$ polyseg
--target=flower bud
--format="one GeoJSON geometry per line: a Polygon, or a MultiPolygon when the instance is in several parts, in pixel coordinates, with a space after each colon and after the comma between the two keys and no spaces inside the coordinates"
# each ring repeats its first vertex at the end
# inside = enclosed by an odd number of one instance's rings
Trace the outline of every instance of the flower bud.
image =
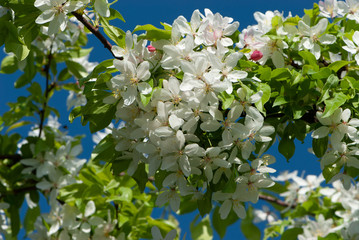
{"type": "Polygon", "coordinates": [[[147,46],[147,47],[150,52],[155,52],[156,50],[156,48],[151,45],[147,46]]]}
{"type": "Polygon", "coordinates": [[[257,50],[255,50],[251,55],[250,59],[254,61],[258,61],[259,60],[263,57],[263,53],[257,50]]]}

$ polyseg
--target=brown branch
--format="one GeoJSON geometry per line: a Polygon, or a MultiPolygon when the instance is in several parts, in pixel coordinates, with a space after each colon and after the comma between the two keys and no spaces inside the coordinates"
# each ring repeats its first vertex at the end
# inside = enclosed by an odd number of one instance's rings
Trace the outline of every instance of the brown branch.
{"type": "Polygon", "coordinates": [[[123,57],[117,57],[112,51],[112,45],[102,34],[99,30],[92,25],[79,13],[75,11],[73,11],[72,14],[92,33],[99,39],[106,49],[108,49],[115,59],[123,60],[123,57]]]}
{"type": "Polygon", "coordinates": [[[259,197],[259,199],[264,200],[269,202],[274,203],[281,206],[286,207],[295,208],[296,206],[296,204],[289,204],[279,199],[269,196],[260,194],[259,197]]]}
{"type": "Polygon", "coordinates": [[[50,51],[48,55],[48,59],[47,63],[44,68],[44,69],[46,76],[46,82],[45,95],[45,99],[44,101],[42,110],[40,112],[40,118],[39,133],[38,137],[40,138],[42,133],[45,117],[45,114],[47,106],[49,93],[53,88],[49,88],[50,75],[50,71],[52,56],[52,47],[53,45],[51,43],[50,51]]]}
{"type": "Polygon", "coordinates": [[[14,154],[12,155],[0,155],[0,160],[9,159],[17,161],[20,161],[22,158],[22,156],[18,154],[14,154]]]}

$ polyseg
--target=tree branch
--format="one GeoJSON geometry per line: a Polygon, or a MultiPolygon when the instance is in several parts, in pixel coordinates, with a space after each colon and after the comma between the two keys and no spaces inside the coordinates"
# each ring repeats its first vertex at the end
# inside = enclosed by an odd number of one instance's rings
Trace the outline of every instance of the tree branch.
{"type": "Polygon", "coordinates": [[[52,57],[52,45],[51,43],[50,51],[48,55],[48,59],[47,63],[44,68],[44,69],[46,76],[46,82],[45,95],[45,99],[44,101],[42,110],[40,112],[40,117],[39,134],[38,136],[40,139],[42,132],[45,118],[45,114],[48,100],[49,93],[52,89],[53,88],[49,88],[50,74],[50,69],[52,57]]]}
{"type": "Polygon", "coordinates": [[[112,51],[112,45],[102,34],[99,30],[92,25],[79,13],[75,11],[72,12],[72,13],[77,19],[79,21],[92,33],[99,39],[106,49],[108,49],[115,59],[123,60],[123,57],[117,57],[112,51]]]}
{"type": "Polygon", "coordinates": [[[17,161],[20,161],[22,158],[22,156],[18,154],[14,154],[12,155],[0,155],[0,160],[9,159],[17,161]]]}
{"type": "Polygon", "coordinates": [[[296,206],[296,204],[289,204],[279,199],[277,199],[273,197],[265,195],[260,194],[259,197],[259,199],[264,200],[269,202],[274,203],[281,206],[285,207],[289,207],[294,209],[296,206]]]}

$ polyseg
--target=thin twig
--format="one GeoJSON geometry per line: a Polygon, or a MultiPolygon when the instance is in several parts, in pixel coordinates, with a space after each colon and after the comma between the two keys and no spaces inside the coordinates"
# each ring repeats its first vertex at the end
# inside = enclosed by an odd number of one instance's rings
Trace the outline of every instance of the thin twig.
{"type": "Polygon", "coordinates": [[[274,203],[279,205],[285,207],[295,208],[296,206],[296,204],[289,204],[279,199],[269,196],[260,194],[259,197],[259,199],[274,203]]]}
{"type": "Polygon", "coordinates": [[[45,99],[43,105],[43,107],[40,113],[40,118],[39,133],[38,137],[40,138],[42,133],[44,121],[45,119],[45,114],[47,106],[48,99],[49,93],[52,89],[49,88],[50,75],[50,71],[52,56],[52,47],[53,45],[51,43],[50,50],[50,51],[48,55],[48,59],[47,63],[44,68],[46,75],[46,82],[45,95],[45,99]]]}
{"type": "Polygon", "coordinates": [[[115,59],[123,60],[123,57],[117,57],[112,51],[112,44],[103,36],[101,32],[87,21],[82,15],[75,11],[73,11],[72,14],[92,33],[99,39],[106,49],[108,49],[115,59]]]}

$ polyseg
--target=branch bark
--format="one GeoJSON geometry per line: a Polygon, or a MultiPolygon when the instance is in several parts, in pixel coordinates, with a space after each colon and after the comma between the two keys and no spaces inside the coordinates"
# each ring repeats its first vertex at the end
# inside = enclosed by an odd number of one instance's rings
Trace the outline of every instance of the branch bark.
{"type": "Polygon", "coordinates": [[[112,44],[103,36],[101,32],[85,19],[82,14],[79,13],[75,11],[72,12],[72,13],[77,19],[79,21],[90,31],[99,39],[106,49],[108,49],[115,59],[123,60],[123,57],[117,57],[112,51],[112,44]]]}
{"type": "Polygon", "coordinates": [[[9,159],[17,161],[20,161],[22,158],[22,156],[18,154],[14,154],[12,155],[0,155],[0,160],[9,159]]]}
{"type": "Polygon", "coordinates": [[[39,134],[38,136],[40,139],[42,132],[45,118],[45,114],[47,106],[48,99],[49,93],[52,90],[49,88],[50,74],[50,70],[52,58],[52,45],[51,43],[50,51],[48,55],[48,59],[47,63],[44,68],[44,69],[46,76],[46,82],[45,95],[45,99],[44,101],[42,110],[40,112],[40,117],[39,134]]]}
{"type": "Polygon", "coordinates": [[[273,203],[277,204],[284,207],[289,207],[294,209],[296,206],[296,204],[289,204],[279,199],[269,196],[260,194],[259,197],[259,199],[267,201],[273,203]]]}

